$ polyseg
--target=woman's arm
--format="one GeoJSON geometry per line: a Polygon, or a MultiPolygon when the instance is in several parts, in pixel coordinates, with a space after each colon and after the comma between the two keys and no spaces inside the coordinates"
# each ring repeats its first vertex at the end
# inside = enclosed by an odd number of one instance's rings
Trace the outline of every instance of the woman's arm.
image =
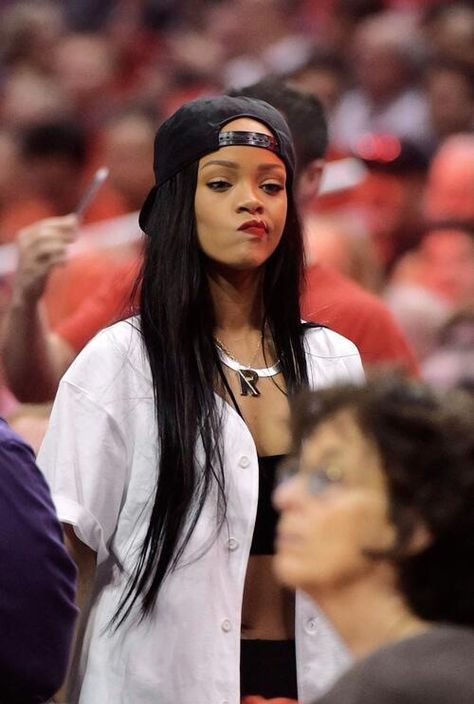
{"type": "MultiPolygon", "coordinates": [[[[79,608],[81,613],[85,612],[91,595],[94,579],[96,567],[96,553],[81,541],[77,537],[71,524],[63,524],[65,544],[68,552],[75,563],[78,570],[76,598],[76,603],[79,608]]],[[[64,684],[54,697],[54,701],[60,703],[66,703],[66,693],[68,682],[66,677],[64,684]]],[[[75,644],[81,621],[79,618],[75,630],[71,652],[73,653],[75,644]]]]}
{"type": "Polygon", "coordinates": [[[78,577],[76,595],[76,603],[81,612],[87,604],[90,596],[96,569],[96,553],[76,537],[73,526],[69,524],[63,524],[65,544],[69,554],[75,563],[78,569],[78,577]]]}

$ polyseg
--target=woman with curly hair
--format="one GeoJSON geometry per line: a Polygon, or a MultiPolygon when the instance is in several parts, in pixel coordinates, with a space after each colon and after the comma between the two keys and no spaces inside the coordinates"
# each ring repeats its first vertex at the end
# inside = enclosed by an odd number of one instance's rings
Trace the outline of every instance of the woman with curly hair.
{"type": "Polygon", "coordinates": [[[336,627],[354,656],[361,659],[317,704],[471,704],[474,700],[474,511],[474,401],[468,394],[457,390],[442,394],[396,376],[371,380],[364,388],[350,385],[304,394],[295,406],[292,422],[297,462],[283,471],[273,499],[281,514],[277,532],[275,568],[284,584],[304,590],[336,627]]]}

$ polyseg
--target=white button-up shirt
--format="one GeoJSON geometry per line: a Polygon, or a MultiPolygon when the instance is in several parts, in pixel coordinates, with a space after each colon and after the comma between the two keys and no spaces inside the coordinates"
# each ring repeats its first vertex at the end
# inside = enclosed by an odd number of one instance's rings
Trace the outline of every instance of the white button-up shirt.
{"type": "MultiPolygon", "coordinates": [[[[97,335],[79,355],[61,381],[47,433],[38,460],[50,484],[60,520],[72,524],[78,537],[98,554],[96,594],[88,620],[80,659],[75,669],[75,692],[72,702],[92,704],[239,704],[240,674],[239,670],[241,615],[244,582],[257,509],[258,491],[258,462],[255,443],[244,421],[228,403],[216,397],[223,410],[223,441],[227,499],[227,521],[216,537],[215,495],[209,496],[178,568],[164,581],[153,614],[141,622],[130,620],[115,631],[109,626],[149,524],[159,455],[150,371],[135,321],[116,324],[97,335]]],[[[299,698],[305,703],[322,693],[349,662],[349,655],[331,626],[312,601],[297,593],[295,620],[298,686],[299,698]]],[[[359,381],[364,377],[359,355],[353,343],[324,327],[308,330],[305,340],[310,386],[317,388],[341,381],[359,381]]]]}

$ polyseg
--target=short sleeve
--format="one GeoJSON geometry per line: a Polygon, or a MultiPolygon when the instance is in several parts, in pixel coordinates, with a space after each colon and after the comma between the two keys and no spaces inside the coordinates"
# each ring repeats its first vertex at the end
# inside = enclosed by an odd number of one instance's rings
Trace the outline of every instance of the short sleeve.
{"type": "Polygon", "coordinates": [[[38,456],[38,463],[49,483],[60,522],[72,524],[78,538],[96,552],[98,564],[107,558],[126,491],[127,475],[127,451],[120,428],[108,411],[88,395],[87,391],[67,380],[62,380],[53,407],[48,430],[38,456]]]}
{"type": "Polygon", "coordinates": [[[356,345],[350,340],[328,328],[321,326],[314,326],[307,329],[305,337],[305,347],[308,357],[308,374],[310,386],[316,388],[344,383],[363,384],[365,380],[365,374],[360,355],[356,345]]]}

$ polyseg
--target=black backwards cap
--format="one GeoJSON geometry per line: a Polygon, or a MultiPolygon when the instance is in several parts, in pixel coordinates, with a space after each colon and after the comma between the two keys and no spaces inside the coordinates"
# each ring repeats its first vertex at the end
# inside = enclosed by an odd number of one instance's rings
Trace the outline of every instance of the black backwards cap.
{"type": "Polygon", "coordinates": [[[285,164],[290,189],[292,184],[295,167],[295,156],[291,134],[287,124],[280,112],[269,104],[259,99],[221,95],[209,98],[201,98],[184,104],[159,127],[154,144],[154,163],[155,185],[148,195],[139,215],[139,225],[146,234],[152,235],[150,224],[157,190],[167,181],[190,164],[197,161],[207,154],[226,146],[244,145],[268,149],[278,155],[285,164]],[[224,126],[233,120],[242,117],[254,118],[269,128],[273,136],[266,135],[258,132],[221,131],[224,126]]]}

